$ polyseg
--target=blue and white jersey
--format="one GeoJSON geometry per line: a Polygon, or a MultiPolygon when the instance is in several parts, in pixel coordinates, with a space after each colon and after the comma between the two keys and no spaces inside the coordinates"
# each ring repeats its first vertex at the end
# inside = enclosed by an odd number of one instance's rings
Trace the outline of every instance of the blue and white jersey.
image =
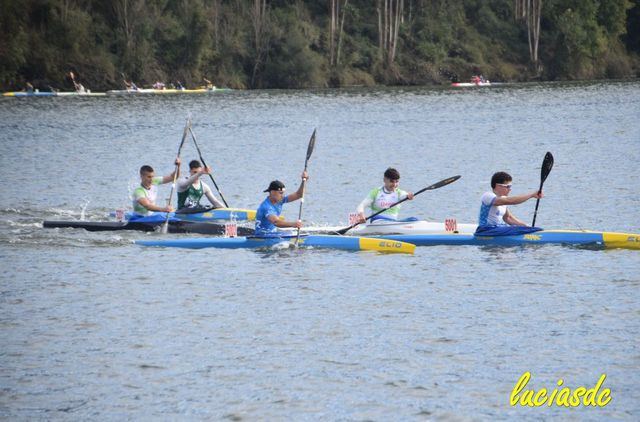
{"type": "Polygon", "coordinates": [[[503,218],[508,210],[506,205],[495,206],[494,203],[497,197],[497,195],[493,192],[485,192],[482,197],[478,225],[481,226],[500,226],[507,225],[503,218]]]}
{"type": "Polygon", "coordinates": [[[288,196],[285,196],[282,201],[275,204],[272,204],[268,197],[263,201],[257,210],[255,220],[256,220],[255,229],[255,235],[269,235],[277,232],[277,227],[267,218],[272,215],[279,217],[282,211],[283,204],[288,202],[288,196]]]}

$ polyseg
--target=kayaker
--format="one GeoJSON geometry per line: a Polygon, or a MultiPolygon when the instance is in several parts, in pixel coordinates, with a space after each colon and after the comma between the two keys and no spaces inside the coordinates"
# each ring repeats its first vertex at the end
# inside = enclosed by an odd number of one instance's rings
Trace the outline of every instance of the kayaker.
{"type": "MultiPolygon", "coordinates": [[[[263,201],[257,210],[256,216],[255,235],[263,236],[275,234],[278,228],[301,228],[303,225],[302,221],[291,222],[279,219],[282,210],[282,206],[286,203],[293,202],[301,198],[303,193],[303,184],[301,184],[297,191],[289,195],[285,195],[285,186],[280,180],[275,180],[270,183],[268,188],[263,191],[269,193],[268,197],[263,201]]],[[[308,173],[305,170],[300,177],[304,180],[308,180],[308,173]]]]}
{"type": "Polygon", "coordinates": [[[132,81],[130,81],[130,82],[125,79],[123,81],[127,90],[132,90],[136,91],[139,89],[136,84],[132,81]]]}
{"type": "Polygon", "coordinates": [[[209,80],[208,79],[203,77],[203,79],[206,84],[206,89],[211,90],[212,90],[216,89],[215,85],[209,80]]]}
{"type": "Polygon", "coordinates": [[[135,189],[132,196],[134,212],[144,216],[149,215],[151,211],[162,212],[172,212],[174,209],[170,206],[161,207],[155,204],[157,196],[157,185],[169,183],[173,182],[175,177],[179,176],[179,171],[180,159],[176,158],[175,162],[176,168],[171,174],[164,176],[156,176],[153,168],[148,165],[143,165],[140,169],[140,173],[141,183],[139,187],[135,189]],[[178,172],[176,176],[176,171],[178,172]]]}
{"type": "MultiPolygon", "coordinates": [[[[384,172],[383,179],[384,184],[380,187],[373,189],[362,202],[358,205],[357,210],[360,223],[366,222],[365,209],[370,208],[374,213],[380,211],[405,198],[413,200],[414,194],[411,192],[407,192],[398,188],[400,176],[399,172],[394,168],[389,168],[384,172]]],[[[398,220],[400,205],[398,205],[378,215],[385,219],[398,220]]]]}
{"type": "Polygon", "coordinates": [[[534,191],[530,193],[516,196],[508,196],[511,191],[512,185],[512,176],[505,172],[497,172],[492,176],[491,183],[492,191],[486,192],[482,195],[478,226],[482,227],[503,226],[527,226],[527,224],[518,219],[511,213],[507,207],[509,205],[516,205],[525,202],[530,199],[543,197],[542,192],[534,191]]]}
{"type": "Polygon", "coordinates": [[[217,199],[213,194],[211,188],[205,183],[200,180],[200,176],[211,173],[211,167],[203,167],[199,160],[192,160],[189,164],[189,168],[190,176],[184,178],[177,183],[177,194],[178,198],[177,209],[186,208],[195,208],[200,206],[200,200],[204,194],[215,208],[221,208],[225,205],[217,199]]]}

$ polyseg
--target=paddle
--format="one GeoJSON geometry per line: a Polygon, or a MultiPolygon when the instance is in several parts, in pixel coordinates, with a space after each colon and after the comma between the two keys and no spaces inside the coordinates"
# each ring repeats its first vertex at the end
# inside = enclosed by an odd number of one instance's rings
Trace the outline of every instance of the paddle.
{"type": "MultiPolygon", "coordinates": [[[[191,126],[191,121],[189,117],[186,122],[185,127],[183,132],[183,136],[178,148],[177,157],[178,159],[180,156],[181,150],[187,137],[187,133],[191,126]]],[[[176,185],[177,176],[179,168],[177,164],[174,173],[173,182],[171,188],[170,194],[167,201],[167,207],[170,207],[173,195],[174,190],[176,185]]],[[[161,233],[166,234],[168,231],[168,225],[170,214],[167,210],[165,222],[161,225],[161,233]]]]}
{"type": "MultiPolygon", "coordinates": [[[[206,169],[207,165],[203,158],[200,150],[195,136],[190,126],[189,128],[189,133],[190,133],[197,150],[200,160],[202,164],[206,169]]],[[[209,176],[215,187],[223,202],[228,209],[230,207],[229,206],[218,186],[213,177],[209,172],[209,176]]]]}
{"type": "MultiPolygon", "coordinates": [[[[541,176],[540,185],[538,193],[542,192],[543,185],[550,172],[552,168],[554,163],[554,159],[551,153],[547,152],[545,155],[541,168],[541,176]]],[[[534,227],[535,225],[540,198],[537,198],[534,214],[533,221],[531,226],[534,227]]]]}
{"type": "Polygon", "coordinates": [[[74,87],[74,89],[77,91],[75,92],[79,92],[78,87],[78,85],[75,80],[75,76],[73,72],[71,71],[70,70],[69,75],[73,83],[74,87]]]}
{"type": "MultiPolygon", "coordinates": [[[[414,193],[414,197],[425,191],[437,189],[441,187],[445,186],[458,180],[462,176],[458,175],[440,181],[436,183],[426,187],[414,193]]],[[[365,218],[365,220],[372,218],[405,201],[409,199],[407,197],[389,206],[389,207],[379,211],[365,218]]],[[[347,232],[362,223],[358,222],[348,227],[339,230],[334,233],[341,235],[343,235],[347,232]]]]}
{"type": "MultiPolygon", "coordinates": [[[[312,154],[315,145],[316,137],[316,130],[315,128],[313,132],[309,142],[305,160],[304,171],[306,172],[309,160],[312,154]]],[[[303,179],[302,184],[302,194],[300,200],[299,215],[298,220],[301,220],[302,213],[304,200],[304,196],[306,183],[306,179],[303,179]]],[[[298,228],[295,243],[295,247],[297,247],[299,242],[300,234],[300,228],[298,228]]]]}

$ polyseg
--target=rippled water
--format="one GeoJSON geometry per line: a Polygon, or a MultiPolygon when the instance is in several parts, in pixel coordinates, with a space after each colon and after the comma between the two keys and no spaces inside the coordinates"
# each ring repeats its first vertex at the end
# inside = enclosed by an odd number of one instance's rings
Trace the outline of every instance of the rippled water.
{"type": "MultiPolygon", "coordinates": [[[[309,223],[339,225],[372,187],[379,185],[385,167],[398,166],[404,189],[416,190],[449,176],[463,175],[456,184],[422,194],[404,207],[403,214],[439,220],[454,216],[460,222],[475,222],[482,193],[496,169],[514,174],[514,194],[536,189],[543,153],[552,151],[556,159],[537,218],[541,227],[640,232],[640,181],[640,82],[614,83],[515,85],[479,90],[387,89],[381,90],[232,92],[218,95],[129,98],[13,98],[0,100],[0,174],[4,183],[0,200],[0,416],[4,419],[168,419],[303,420],[510,419],[519,418],[636,419],[640,411],[639,255],[637,251],[584,249],[554,246],[511,248],[443,247],[418,248],[414,257],[320,250],[274,251],[143,249],[131,241],[159,234],[101,233],[41,228],[42,219],[100,219],[112,209],[128,206],[140,164],[152,164],[160,174],[170,173],[186,116],[190,113],[202,152],[231,206],[255,208],[263,198],[262,191],[274,177],[283,180],[291,191],[297,186],[310,134],[317,126],[318,138],[312,159],[304,215],[309,223]],[[604,409],[510,408],[508,396],[521,374],[531,371],[533,388],[553,388],[560,377],[568,387],[593,386],[603,372],[614,399],[604,409]]],[[[533,202],[512,208],[526,222],[533,214],[533,202]]],[[[191,143],[183,151],[184,161],[198,157],[191,143]]],[[[297,214],[297,204],[284,208],[290,219],[297,214]]]]}

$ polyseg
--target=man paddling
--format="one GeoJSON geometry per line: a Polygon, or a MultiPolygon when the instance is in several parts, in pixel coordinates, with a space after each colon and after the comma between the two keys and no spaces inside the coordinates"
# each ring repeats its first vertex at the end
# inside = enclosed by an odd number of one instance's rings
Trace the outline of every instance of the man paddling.
{"type": "Polygon", "coordinates": [[[156,176],[153,168],[148,165],[143,165],[140,169],[140,173],[141,183],[139,187],[135,189],[132,196],[134,212],[140,215],[147,216],[153,211],[158,212],[173,212],[173,208],[169,205],[164,207],[155,204],[157,197],[157,185],[173,182],[175,177],[179,175],[180,158],[176,158],[175,162],[176,168],[171,174],[164,176],[156,176]]]}
{"type": "Polygon", "coordinates": [[[214,208],[221,208],[225,205],[217,199],[213,194],[211,188],[205,183],[200,180],[200,176],[211,173],[211,167],[203,167],[199,160],[192,160],[189,165],[190,176],[186,177],[177,183],[178,209],[187,208],[195,208],[200,207],[200,200],[204,194],[207,198],[214,208]]]}
{"type": "MultiPolygon", "coordinates": [[[[411,192],[407,192],[398,188],[400,177],[399,171],[394,168],[389,168],[384,172],[383,179],[383,186],[373,189],[362,202],[358,205],[357,210],[359,217],[359,221],[362,223],[366,222],[365,209],[370,208],[374,213],[380,211],[405,198],[412,200],[415,195],[411,192]]],[[[397,205],[380,214],[380,219],[386,219],[397,220],[399,215],[400,205],[397,205]]]]}
{"type": "MultiPolygon", "coordinates": [[[[280,180],[274,180],[264,192],[268,192],[269,194],[259,207],[256,214],[255,236],[267,236],[277,233],[277,228],[300,228],[304,225],[300,220],[293,222],[281,220],[279,218],[282,211],[282,206],[286,203],[293,202],[301,198],[303,194],[303,182],[300,186],[297,191],[289,195],[285,195],[285,186],[280,180]]],[[[303,180],[308,180],[308,173],[304,170],[301,176],[303,180]]]]}
{"type": "Polygon", "coordinates": [[[530,199],[543,197],[542,191],[536,191],[526,194],[515,196],[508,196],[511,191],[512,185],[512,176],[505,172],[497,172],[492,176],[491,183],[492,191],[485,192],[482,196],[478,227],[509,226],[527,226],[527,224],[518,219],[511,213],[507,207],[509,205],[516,205],[525,202],[530,199]]]}

